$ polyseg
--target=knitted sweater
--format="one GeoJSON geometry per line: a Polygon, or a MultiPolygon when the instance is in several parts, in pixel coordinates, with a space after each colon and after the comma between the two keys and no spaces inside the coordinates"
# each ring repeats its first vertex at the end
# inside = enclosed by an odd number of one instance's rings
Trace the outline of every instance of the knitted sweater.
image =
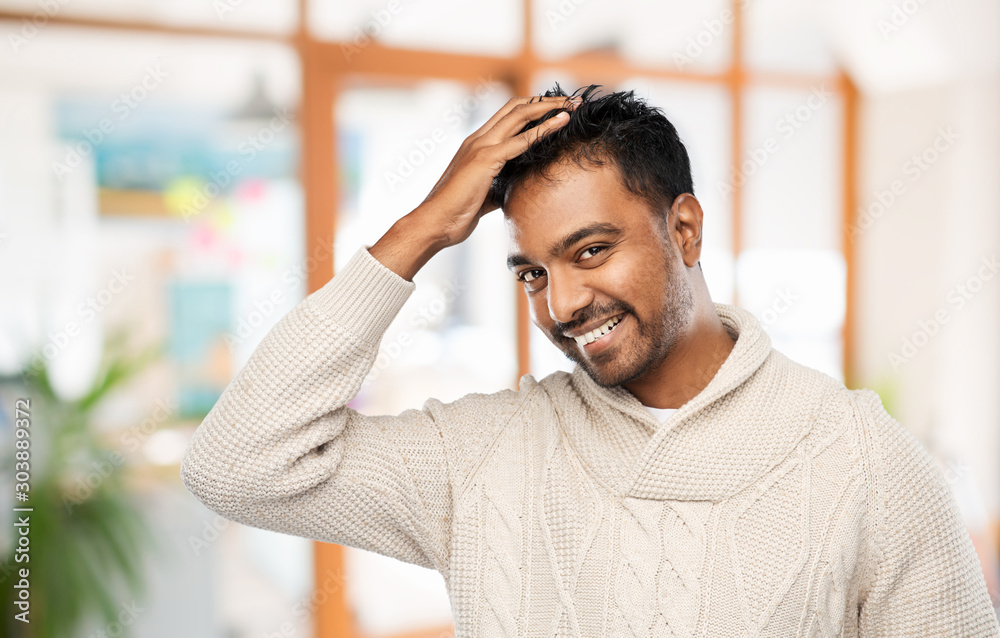
{"type": "Polygon", "coordinates": [[[373,365],[381,337],[415,287],[386,268],[362,247],[340,273],[294,308],[272,328],[194,434],[181,465],[182,482],[211,510],[245,525],[369,550],[440,571],[449,592],[457,636],[775,636],[1000,636],[977,557],[941,470],[916,440],[886,413],[874,391],[847,389],[834,378],[792,361],[775,350],[754,316],[740,308],[716,303],[717,313],[737,343],[709,385],[661,424],[624,388],[601,388],[582,370],[521,378],[519,389],[467,396],[448,404],[434,399],[398,415],[365,416],[347,406],[373,365]]]}

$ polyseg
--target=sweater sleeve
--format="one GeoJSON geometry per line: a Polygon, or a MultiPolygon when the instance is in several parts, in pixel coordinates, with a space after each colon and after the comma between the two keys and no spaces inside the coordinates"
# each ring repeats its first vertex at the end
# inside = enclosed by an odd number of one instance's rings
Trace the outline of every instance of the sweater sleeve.
{"type": "Polygon", "coordinates": [[[869,578],[862,589],[859,613],[859,637],[935,636],[962,637],[1000,637],[1000,628],[988,594],[980,563],[943,473],[926,449],[900,424],[885,411],[877,394],[869,389],[854,392],[863,423],[862,432],[868,465],[871,549],[869,578]]]}
{"type": "Polygon", "coordinates": [[[471,395],[447,406],[430,398],[422,410],[411,409],[395,416],[365,416],[347,406],[372,368],[382,336],[415,287],[379,263],[365,248],[360,249],[340,273],[290,311],[268,333],[195,432],[182,460],[181,475],[185,487],[210,509],[233,521],[263,529],[361,548],[441,571],[447,581],[454,488],[461,479],[453,469],[452,458],[465,467],[476,443],[501,425],[516,392],[508,391],[494,395],[471,395]],[[472,414],[466,425],[457,422],[472,414]]]}

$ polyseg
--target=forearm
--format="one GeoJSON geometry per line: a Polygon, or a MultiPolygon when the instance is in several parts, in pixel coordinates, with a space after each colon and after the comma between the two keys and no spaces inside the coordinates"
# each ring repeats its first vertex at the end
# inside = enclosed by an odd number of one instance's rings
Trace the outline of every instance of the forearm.
{"type": "Polygon", "coordinates": [[[256,501],[266,494],[275,496],[314,485],[332,470],[337,453],[332,447],[324,457],[310,452],[338,435],[348,414],[339,409],[354,397],[371,366],[381,336],[412,290],[413,283],[405,284],[394,275],[372,265],[370,256],[344,271],[296,307],[270,330],[197,430],[182,462],[182,475],[189,489],[211,508],[237,519],[243,501],[256,501]]]}
{"type": "Polygon", "coordinates": [[[447,245],[438,228],[428,220],[427,216],[418,209],[399,220],[369,249],[369,253],[386,267],[407,281],[412,281],[413,276],[438,252],[447,245]]]}

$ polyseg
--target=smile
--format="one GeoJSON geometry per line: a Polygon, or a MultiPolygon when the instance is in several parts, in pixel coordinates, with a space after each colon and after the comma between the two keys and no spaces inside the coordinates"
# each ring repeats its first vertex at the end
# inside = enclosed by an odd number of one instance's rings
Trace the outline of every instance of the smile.
{"type": "Polygon", "coordinates": [[[589,332],[574,338],[578,345],[584,346],[600,339],[612,331],[620,322],[624,315],[618,315],[608,320],[605,324],[589,332]]]}

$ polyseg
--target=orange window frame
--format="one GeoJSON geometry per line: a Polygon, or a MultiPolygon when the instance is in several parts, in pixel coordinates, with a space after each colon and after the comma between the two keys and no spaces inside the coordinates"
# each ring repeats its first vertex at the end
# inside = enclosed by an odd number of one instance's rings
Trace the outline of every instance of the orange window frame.
{"type": "MultiPolygon", "coordinates": [[[[700,74],[634,64],[610,53],[579,55],[559,60],[540,60],[532,49],[532,23],[531,0],[522,0],[524,16],[523,45],[517,56],[502,57],[392,48],[373,43],[347,63],[339,42],[318,40],[307,28],[308,0],[299,0],[299,26],[295,34],[283,35],[62,16],[51,17],[50,23],[66,26],[187,36],[282,42],[297,49],[302,71],[301,130],[309,133],[302,135],[300,170],[305,202],[305,253],[317,255],[319,266],[308,272],[307,293],[319,289],[333,276],[334,257],[327,248],[334,245],[340,197],[340,171],[336,132],[335,108],[340,92],[351,85],[377,83],[413,83],[432,76],[473,84],[486,75],[508,84],[516,95],[529,95],[536,72],[554,67],[597,84],[614,85],[632,77],[703,82],[727,88],[731,105],[731,158],[735,167],[743,156],[744,91],[750,86],[784,86],[806,88],[825,81],[843,99],[842,122],[842,248],[847,268],[846,311],[842,337],[844,374],[848,387],[853,387],[855,364],[853,353],[855,329],[855,255],[849,232],[857,201],[857,164],[858,94],[855,86],[843,72],[831,78],[805,74],[762,73],[748,69],[743,62],[744,23],[740,1],[733,0],[733,52],[728,70],[720,73],[700,74]]],[[[344,555],[342,546],[316,542],[314,546],[314,589],[325,594],[314,616],[315,636],[361,638],[345,595],[344,555]]],[[[529,318],[526,299],[520,292],[517,296],[517,378],[530,371],[529,318]]],[[[742,201],[739,184],[734,184],[735,192],[731,200],[732,254],[740,255],[742,239],[742,201]]],[[[21,12],[0,11],[0,20],[17,21],[31,16],[21,12]]],[[[441,636],[442,628],[405,637],[441,636]]]]}

